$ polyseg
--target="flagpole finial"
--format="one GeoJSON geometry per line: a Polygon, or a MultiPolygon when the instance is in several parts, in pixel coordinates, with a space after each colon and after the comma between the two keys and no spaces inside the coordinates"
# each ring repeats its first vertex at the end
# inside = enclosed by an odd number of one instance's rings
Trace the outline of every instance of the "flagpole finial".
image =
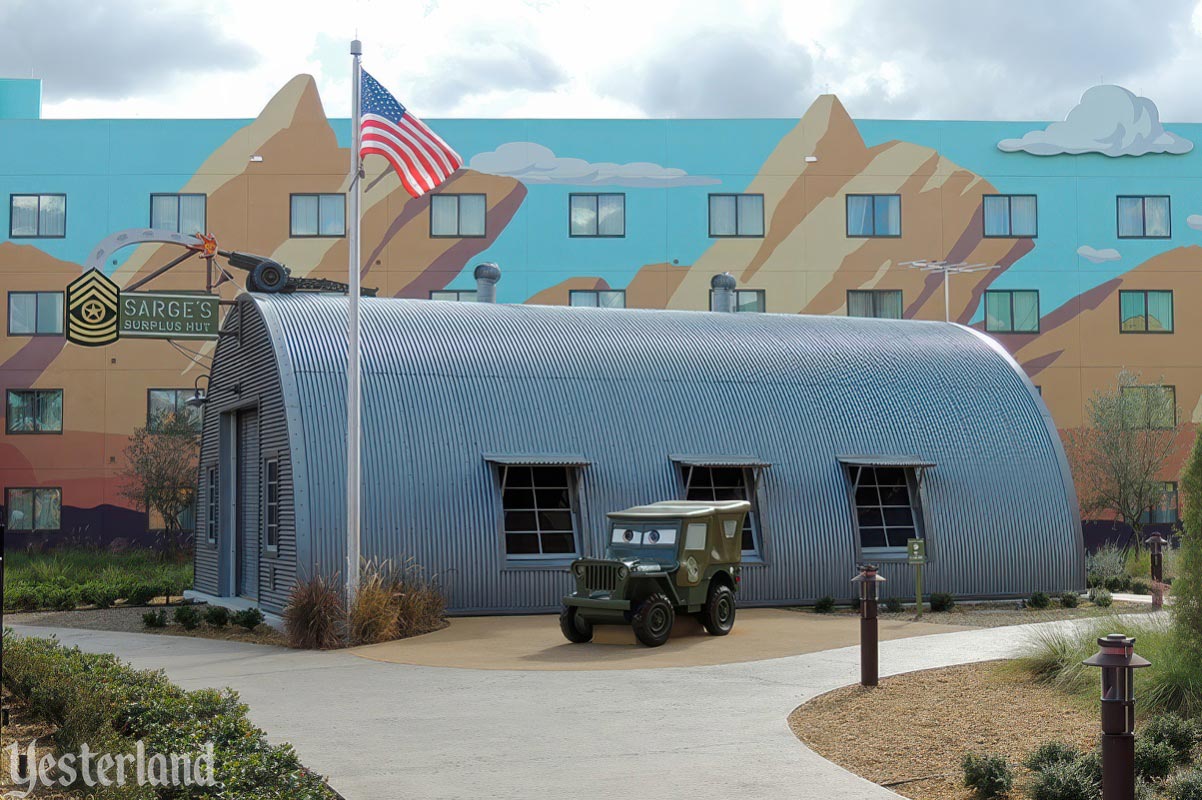
{"type": "Polygon", "coordinates": [[[351,41],[350,50],[350,54],[356,56],[362,55],[362,45],[360,40],[355,39],[351,41]]]}

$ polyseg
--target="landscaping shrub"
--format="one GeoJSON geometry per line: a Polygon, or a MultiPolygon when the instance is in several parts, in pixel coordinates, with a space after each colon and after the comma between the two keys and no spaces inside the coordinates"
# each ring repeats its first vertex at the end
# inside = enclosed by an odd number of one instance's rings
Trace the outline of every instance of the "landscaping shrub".
{"type": "Polygon", "coordinates": [[[1082,756],[1076,747],[1061,741],[1051,741],[1043,744],[1030,753],[1023,762],[1024,766],[1033,771],[1039,771],[1053,764],[1066,763],[1072,763],[1082,756]]]}
{"type": "Polygon", "coordinates": [[[201,621],[201,615],[199,611],[190,605],[181,605],[175,608],[173,616],[175,622],[179,624],[186,630],[193,630],[197,628],[201,621]]]}
{"type": "Polygon", "coordinates": [[[898,597],[890,597],[885,600],[885,610],[889,613],[901,613],[903,610],[903,603],[898,597]]]}
{"type": "Polygon", "coordinates": [[[1113,576],[1106,579],[1102,585],[1105,589],[1113,593],[1126,591],[1130,588],[1131,580],[1130,576],[1124,575],[1118,576],[1113,576]]]}
{"type": "Polygon", "coordinates": [[[361,573],[359,587],[348,614],[348,632],[350,645],[371,644],[396,639],[399,609],[393,601],[394,582],[386,565],[375,560],[364,563],[361,573]]]}
{"type": "Polygon", "coordinates": [[[126,598],[127,604],[140,606],[147,605],[155,599],[164,593],[159,586],[148,583],[141,582],[132,584],[127,593],[126,598]]]}
{"type": "Polygon", "coordinates": [[[1202,671],[1202,435],[1195,438],[1191,453],[1180,479],[1183,529],[1180,538],[1180,546],[1176,555],[1176,577],[1173,582],[1173,602],[1170,608],[1175,630],[1181,646],[1188,651],[1189,660],[1202,671]]]}
{"type": "Polygon", "coordinates": [[[398,606],[397,638],[403,638],[418,635],[440,629],[446,624],[446,610],[447,598],[436,577],[430,575],[417,563],[411,560],[394,573],[394,602],[398,606]]]}
{"type": "Polygon", "coordinates": [[[1100,795],[1100,775],[1095,773],[1093,765],[1086,756],[1071,762],[1054,762],[1033,773],[1028,789],[1028,794],[1031,800],[1096,800],[1100,795]]]}
{"type": "Polygon", "coordinates": [[[1162,714],[1151,718],[1140,726],[1140,735],[1148,740],[1167,744],[1174,751],[1176,763],[1183,766],[1190,763],[1193,749],[1199,741],[1199,729],[1195,722],[1173,714],[1162,714]]]}
{"type": "Polygon", "coordinates": [[[1157,741],[1146,736],[1141,733],[1136,736],[1135,749],[1135,768],[1137,775],[1153,780],[1162,779],[1168,776],[1173,770],[1177,763],[1177,754],[1173,747],[1164,741],[1157,741]]]}
{"type": "Polygon", "coordinates": [[[143,625],[148,628],[164,628],[167,624],[167,614],[163,609],[156,611],[148,611],[142,614],[143,625]]]}
{"type": "Polygon", "coordinates": [[[1045,609],[1049,607],[1051,602],[1049,597],[1045,592],[1039,591],[1035,591],[1028,600],[1028,604],[1031,608],[1038,609],[1045,609]]]}
{"type": "Polygon", "coordinates": [[[977,755],[969,753],[963,757],[961,764],[964,775],[964,785],[973,790],[976,796],[985,800],[1003,795],[1012,787],[1014,778],[1012,769],[1003,757],[996,755],[977,755]]]}
{"type": "Polygon", "coordinates": [[[1150,580],[1142,578],[1136,578],[1134,577],[1130,579],[1128,586],[1128,591],[1135,594],[1151,594],[1151,584],[1150,580]]]}
{"type": "Polygon", "coordinates": [[[828,595],[818,599],[815,603],[814,610],[817,613],[829,613],[833,611],[835,604],[834,598],[828,595]]]}
{"type": "Polygon", "coordinates": [[[1165,789],[1169,800],[1202,800],[1202,770],[1195,769],[1177,774],[1167,782],[1165,789]]]}
{"type": "Polygon", "coordinates": [[[249,608],[237,612],[232,615],[232,621],[248,631],[253,631],[258,625],[263,623],[265,618],[262,612],[257,608],[249,608]]]}
{"type": "Polygon", "coordinates": [[[1068,591],[1060,594],[1059,601],[1062,608],[1074,608],[1078,607],[1080,600],[1080,596],[1077,592],[1068,591]]]}
{"type": "MultiPolygon", "coordinates": [[[[75,752],[85,740],[96,751],[127,753],[133,750],[135,741],[144,740],[146,753],[196,753],[206,741],[213,741],[215,777],[224,800],[328,800],[336,797],[319,776],[305,769],[289,745],[274,745],[247,719],[247,708],[232,689],[186,691],[170,682],[162,672],[135,670],[109,654],[91,654],[45,639],[21,638],[5,633],[3,685],[28,705],[34,715],[58,728],[53,739],[60,752],[75,752]]],[[[184,797],[171,789],[162,794],[132,785],[104,796],[117,798],[184,797]]]]}
{"type": "Polygon", "coordinates": [[[24,583],[6,585],[4,591],[4,610],[29,611],[36,610],[40,604],[40,597],[34,586],[24,583]]]}
{"type": "Polygon", "coordinates": [[[211,626],[217,628],[224,628],[230,621],[230,611],[226,607],[218,605],[207,606],[204,617],[206,622],[211,626]]]}
{"type": "Polygon", "coordinates": [[[41,598],[42,607],[49,608],[60,611],[72,611],[79,605],[80,597],[80,589],[76,586],[68,586],[51,585],[43,587],[41,598]]]}
{"type": "MultiPolygon", "coordinates": [[[[155,595],[162,593],[161,586],[172,586],[174,595],[191,586],[193,573],[191,560],[184,555],[174,560],[148,550],[137,549],[115,554],[101,549],[75,548],[59,550],[49,554],[19,551],[7,554],[5,560],[6,584],[4,592],[6,608],[18,607],[9,597],[14,587],[31,587],[38,595],[38,608],[53,608],[62,596],[50,590],[75,588],[78,600],[89,602],[82,596],[85,586],[105,585],[116,593],[116,598],[130,600],[129,596],[140,583],[155,586],[155,595]]],[[[59,607],[66,607],[65,599],[59,607]]]]}
{"type": "Polygon", "coordinates": [[[930,594],[930,607],[932,612],[944,612],[949,611],[954,607],[955,603],[952,594],[939,592],[930,594]]]}
{"type": "Polygon", "coordinates": [[[80,598],[83,603],[92,605],[102,609],[111,607],[116,601],[119,595],[117,588],[104,582],[92,582],[82,586],[80,593],[80,598]]]}
{"type": "Polygon", "coordinates": [[[315,649],[329,649],[341,647],[345,620],[345,612],[341,590],[336,577],[328,578],[319,574],[309,579],[295,584],[283,616],[289,646],[296,648],[315,649]]]}
{"type": "Polygon", "coordinates": [[[1113,601],[1111,592],[1104,588],[1096,587],[1089,590],[1088,598],[1091,603],[1099,607],[1105,608],[1111,606],[1113,601]]]}
{"type": "Polygon", "coordinates": [[[1089,587],[1099,586],[1106,587],[1106,581],[1116,578],[1121,579],[1126,576],[1126,555],[1122,549],[1112,544],[1106,544],[1094,553],[1087,555],[1086,564],[1088,583],[1089,587]]]}

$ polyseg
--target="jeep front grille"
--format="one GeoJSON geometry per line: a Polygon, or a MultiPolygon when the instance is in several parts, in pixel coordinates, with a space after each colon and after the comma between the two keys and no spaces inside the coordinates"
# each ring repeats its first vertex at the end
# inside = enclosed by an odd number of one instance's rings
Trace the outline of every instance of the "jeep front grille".
{"type": "Polygon", "coordinates": [[[585,586],[592,591],[613,591],[617,589],[619,567],[615,565],[599,564],[586,564],[584,575],[585,586]]]}

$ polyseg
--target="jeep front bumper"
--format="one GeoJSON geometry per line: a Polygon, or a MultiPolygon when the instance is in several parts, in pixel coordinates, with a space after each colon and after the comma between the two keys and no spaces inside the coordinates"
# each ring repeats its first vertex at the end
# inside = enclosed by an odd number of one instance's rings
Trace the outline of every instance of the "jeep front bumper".
{"type": "Polygon", "coordinates": [[[565,605],[588,609],[607,611],[629,611],[631,607],[630,600],[590,598],[569,595],[564,598],[565,605]]]}

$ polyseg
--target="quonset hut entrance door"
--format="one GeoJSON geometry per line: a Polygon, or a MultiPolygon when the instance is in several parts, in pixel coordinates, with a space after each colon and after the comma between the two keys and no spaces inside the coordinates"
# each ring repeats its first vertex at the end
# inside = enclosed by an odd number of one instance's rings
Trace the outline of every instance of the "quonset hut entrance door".
{"type": "Polygon", "coordinates": [[[259,444],[257,410],[251,409],[238,412],[237,478],[238,494],[236,567],[237,571],[237,595],[250,599],[258,599],[258,578],[261,524],[259,488],[260,483],[259,464],[259,444]]]}

